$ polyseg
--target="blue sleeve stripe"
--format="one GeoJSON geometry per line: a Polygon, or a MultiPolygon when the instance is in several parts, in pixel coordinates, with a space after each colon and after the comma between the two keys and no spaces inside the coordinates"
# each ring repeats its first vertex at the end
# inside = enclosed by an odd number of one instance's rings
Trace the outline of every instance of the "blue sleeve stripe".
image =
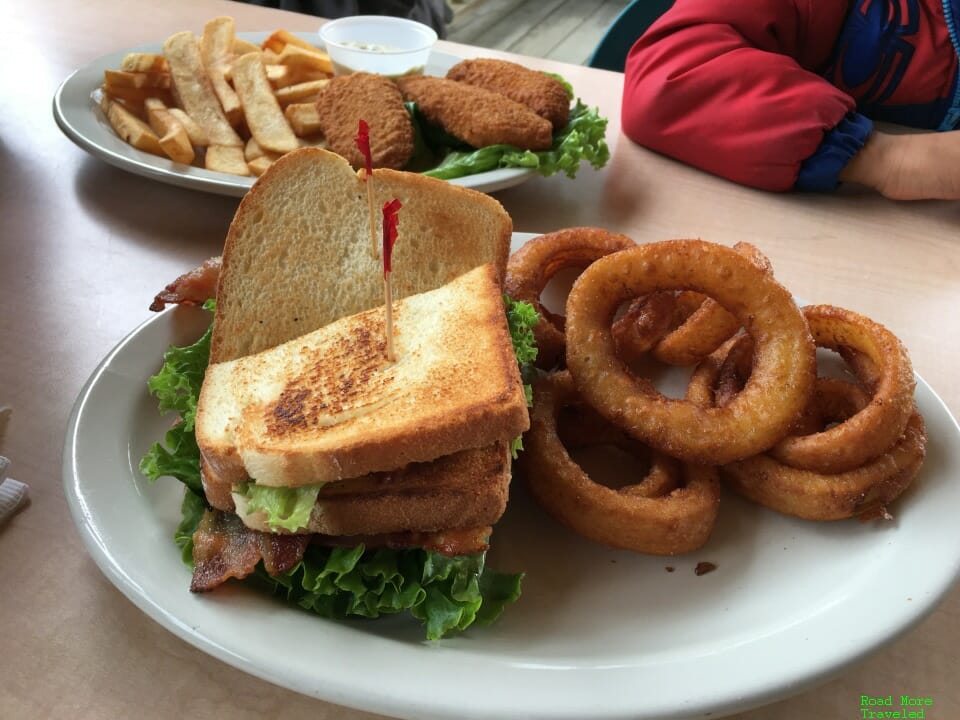
{"type": "Polygon", "coordinates": [[[835,190],[839,184],[839,174],[854,155],[862,148],[873,129],[873,122],[861,113],[849,112],[835,128],[826,135],[816,151],[802,163],[795,185],[796,190],[826,192],[835,190]]]}

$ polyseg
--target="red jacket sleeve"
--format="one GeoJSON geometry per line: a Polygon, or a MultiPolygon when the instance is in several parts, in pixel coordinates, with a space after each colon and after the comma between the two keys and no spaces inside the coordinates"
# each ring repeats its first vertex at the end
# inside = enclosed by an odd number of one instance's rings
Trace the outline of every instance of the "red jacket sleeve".
{"type": "Polygon", "coordinates": [[[679,0],[634,44],[627,61],[621,123],[627,136],[646,147],[739,183],[769,190],[783,191],[793,188],[803,161],[815,153],[825,137],[855,106],[855,101],[815,72],[826,65],[851,4],[846,0],[679,0]]]}

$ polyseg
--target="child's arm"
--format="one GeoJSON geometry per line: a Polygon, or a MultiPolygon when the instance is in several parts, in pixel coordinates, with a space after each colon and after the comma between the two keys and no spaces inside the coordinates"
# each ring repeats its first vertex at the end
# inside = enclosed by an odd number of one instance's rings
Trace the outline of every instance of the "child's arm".
{"type": "Polygon", "coordinates": [[[850,5],[846,0],[680,0],[633,47],[627,63],[622,118],[624,132],[632,139],[656,151],[739,183],[782,192],[793,188],[830,189],[837,185],[840,173],[870,135],[873,123],[855,112],[855,101],[815,72],[826,66],[850,5]]]}

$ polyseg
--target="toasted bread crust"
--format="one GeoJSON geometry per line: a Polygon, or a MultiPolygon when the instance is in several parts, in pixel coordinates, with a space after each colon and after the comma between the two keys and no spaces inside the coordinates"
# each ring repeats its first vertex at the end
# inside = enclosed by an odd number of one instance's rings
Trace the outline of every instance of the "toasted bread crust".
{"type": "MultiPolygon", "coordinates": [[[[506,507],[510,478],[509,444],[497,443],[483,448],[463,451],[426,463],[416,463],[391,472],[371,474],[342,483],[331,483],[322,488],[307,528],[299,529],[298,533],[319,533],[327,535],[372,535],[402,532],[431,532],[492,525],[501,517],[506,507]]],[[[268,530],[261,517],[241,516],[245,524],[254,529],[268,530]]]]}
{"type": "MultiPolygon", "coordinates": [[[[371,257],[367,187],[344,159],[323,149],[305,148],[282,156],[255,184],[241,202],[228,233],[224,249],[210,361],[220,362],[259,352],[326,325],[339,318],[382,304],[381,260],[371,257]]],[[[434,289],[475,267],[493,261],[503,282],[513,225],[501,205],[489,196],[421,175],[383,169],[374,171],[375,207],[397,197],[402,203],[399,237],[393,253],[392,283],[395,299],[434,289]]]]}

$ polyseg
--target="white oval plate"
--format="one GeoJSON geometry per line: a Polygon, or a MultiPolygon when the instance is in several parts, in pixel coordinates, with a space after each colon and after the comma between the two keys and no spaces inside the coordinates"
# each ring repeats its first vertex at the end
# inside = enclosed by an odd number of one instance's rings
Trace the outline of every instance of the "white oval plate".
{"type": "MultiPolygon", "coordinates": [[[[173,541],[183,487],[173,479],[150,484],[136,471],[140,457],[168,428],[170,417],[160,418],[145,385],[168,345],[193,342],[207,326],[210,316],[200,309],[171,309],[141,324],[106,357],[81,392],[68,425],[63,467],[66,496],[84,543],[105,575],[145,613],[186,641],[229,664],[281,686],[336,703],[403,718],[600,718],[662,719],[726,714],[787,697],[819,682],[909,629],[934,608],[960,573],[960,529],[955,516],[960,500],[960,428],[928,385],[918,379],[916,397],[929,431],[928,459],[914,488],[892,508],[896,520],[884,523],[810,523],[778,515],[729,495],[723,497],[719,523],[706,548],[682,559],[649,557],[597,546],[560,528],[526,498],[521,483],[514,483],[509,509],[495,531],[488,562],[498,570],[526,572],[521,599],[494,625],[436,643],[425,643],[420,625],[407,618],[339,622],[321,619],[235,583],[201,596],[189,593],[190,573],[173,541]],[[693,570],[699,560],[716,563],[716,571],[697,577],[693,570]]],[[[531,237],[517,234],[514,245],[531,237]]]]}
{"type": "MultiPolygon", "coordinates": [[[[238,197],[243,196],[253,184],[256,178],[231,175],[185,165],[138,150],[120,139],[111,128],[93,97],[93,93],[103,82],[104,69],[117,69],[127,52],[162,52],[162,42],[106,55],[75,71],[60,85],[53,99],[53,114],[58,126],[70,139],[85,151],[121,169],[175,186],[238,197]]],[[[454,179],[450,183],[488,193],[514,186],[531,178],[536,171],[525,168],[504,168],[454,179]]],[[[430,75],[443,75],[462,58],[435,50],[431,54],[426,70],[430,75]]],[[[260,45],[270,33],[237,33],[238,37],[260,45]]],[[[312,42],[319,42],[319,37],[297,32],[300,37],[312,42]]]]}

